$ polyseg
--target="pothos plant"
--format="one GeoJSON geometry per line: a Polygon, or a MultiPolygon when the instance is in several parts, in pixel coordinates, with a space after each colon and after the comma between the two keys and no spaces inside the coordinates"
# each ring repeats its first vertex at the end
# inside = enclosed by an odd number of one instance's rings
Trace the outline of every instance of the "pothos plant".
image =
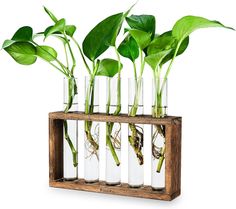
{"type": "MultiPolygon", "coordinates": [[[[231,29],[230,27],[227,27],[217,21],[212,21],[202,17],[192,16],[186,16],[178,20],[174,25],[171,31],[167,31],[160,35],[156,34],[155,29],[155,17],[151,15],[132,15],[125,19],[130,27],[124,31],[128,34],[119,47],[118,50],[121,55],[131,60],[133,64],[134,74],[136,89],[134,102],[129,114],[131,116],[135,116],[137,112],[139,97],[140,97],[141,79],[146,63],[151,67],[153,74],[155,98],[153,109],[153,116],[159,118],[164,117],[162,101],[163,91],[165,86],[175,58],[183,53],[189,45],[189,35],[193,32],[198,29],[212,27],[221,27],[231,29]],[[140,72],[138,77],[137,73],[137,68],[135,62],[138,57],[140,58],[140,72]],[[165,64],[168,67],[164,70],[165,64]],[[164,74],[163,80],[160,78],[164,74]]],[[[132,133],[129,137],[129,143],[133,148],[139,161],[139,165],[143,164],[143,155],[142,151],[143,139],[143,134],[135,124],[128,124],[132,133]]],[[[156,130],[152,138],[152,149],[153,157],[159,159],[156,172],[160,172],[165,157],[165,143],[161,149],[157,150],[153,142],[158,134],[165,138],[165,127],[161,125],[156,125],[156,130]]]]}
{"type": "MultiPolygon", "coordinates": [[[[65,114],[69,111],[73,103],[73,100],[77,93],[77,86],[74,75],[74,71],[76,66],[76,61],[71,45],[71,40],[79,47],[77,42],[73,36],[76,30],[76,26],[72,25],[67,25],[65,18],[57,19],[54,14],[45,7],[44,8],[45,12],[46,12],[53,22],[53,24],[45,29],[45,31],[34,34],[32,28],[28,26],[20,27],[15,33],[12,38],[4,41],[2,48],[18,63],[24,65],[30,65],[34,64],[37,60],[39,58],[46,62],[55,69],[64,75],[67,80],[68,78],[68,99],[67,104],[64,110],[65,114]],[[58,52],[51,46],[38,44],[37,38],[40,36],[44,36],[44,41],[50,36],[55,37],[63,45],[64,51],[63,53],[65,58],[66,64],[59,60],[58,56],[58,52]]],[[[64,134],[65,138],[68,143],[72,153],[73,157],[73,165],[76,167],[78,163],[77,158],[78,153],[73,144],[68,133],[68,128],[67,121],[64,121],[64,134]]],[[[79,48],[81,55],[83,55],[81,49],[79,48]]]]}
{"type": "MultiPolygon", "coordinates": [[[[116,42],[117,37],[119,34],[123,23],[126,17],[132,8],[132,6],[128,11],[112,15],[103,20],[94,27],[87,35],[84,40],[82,44],[83,50],[84,55],[89,59],[92,64],[92,68],[88,68],[89,78],[90,85],[86,91],[85,108],[85,114],[92,114],[94,107],[94,84],[96,76],[104,76],[109,78],[109,81],[113,77],[117,75],[117,90],[116,94],[117,98],[116,110],[112,113],[110,111],[110,95],[108,97],[106,113],[111,114],[118,115],[121,110],[121,71],[123,66],[120,60],[120,56],[117,49],[116,42]],[[99,57],[111,46],[114,50],[116,55],[116,59],[107,58],[100,60],[99,57]]],[[[117,166],[120,166],[120,161],[115,150],[114,145],[111,139],[111,135],[114,123],[108,122],[106,124],[106,144],[109,148],[117,166]]],[[[92,121],[85,121],[85,131],[87,139],[92,147],[92,152],[96,154],[98,158],[97,152],[99,148],[98,144],[94,138],[91,132],[92,125],[92,121]]],[[[109,94],[111,94],[109,85],[109,90],[109,94]]]]}

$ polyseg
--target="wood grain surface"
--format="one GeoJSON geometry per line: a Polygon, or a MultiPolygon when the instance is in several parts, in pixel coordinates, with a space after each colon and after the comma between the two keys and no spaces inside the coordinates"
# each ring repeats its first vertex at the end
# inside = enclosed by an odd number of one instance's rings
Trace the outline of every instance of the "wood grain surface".
{"type": "Polygon", "coordinates": [[[147,115],[131,117],[127,115],[123,115],[115,116],[103,114],[97,114],[87,115],[81,112],[69,113],[66,114],[62,112],[49,113],[49,185],[53,187],[86,191],[113,194],[119,195],[165,200],[171,200],[180,195],[181,191],[181,127],[182,121],[181,117],[171,116],[159,119],[147,115]],[[105,182],[101,181],[97,183],[87,183],[82,179],[74,181],[67,181],[63,180],[63,120],[84,120],[104,122],[118,122],[123,123],[146,124],[152,124],[165,125],[166,129],[166,142],[165,165],[165,189],[162,191],[156,191],[152,190],[151,186],[146,186],[139,188],[130,188],[125,182],[118,186],[110,186],[105,184],[105,182]]]}

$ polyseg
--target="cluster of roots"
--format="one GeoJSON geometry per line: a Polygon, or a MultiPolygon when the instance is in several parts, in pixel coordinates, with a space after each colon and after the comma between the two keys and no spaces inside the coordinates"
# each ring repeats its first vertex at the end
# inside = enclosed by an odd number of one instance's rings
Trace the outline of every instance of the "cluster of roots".
{"type": "Polygon", "coordinates": [[[131,135],[129,135],[129,142],[131,146],[132,146],[137,157],[140,165],[143,165],[144,161],[142,150],[143,146],[144,139],[143,138],[143,128],[140,127],[140,126],[133,124],[129,124],[130,129],[131,133],[131,135]]]}

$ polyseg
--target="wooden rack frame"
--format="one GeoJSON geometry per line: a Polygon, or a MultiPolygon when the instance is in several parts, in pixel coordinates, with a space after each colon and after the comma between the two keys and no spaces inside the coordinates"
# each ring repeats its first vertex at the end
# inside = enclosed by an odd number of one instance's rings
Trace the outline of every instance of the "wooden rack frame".
{"type": "Polygon", "coordinates": [[[82,112],[65,113],[61,112],[49,113],[49,185],[53,187],[86,191],[121,195],[154,199],[165,200],[171,200],[180,195],[181,183],[181,117],[177,117],[169,116],[164,118],[158,119],[147,115],[132,117],[122,114],[117,116],[102,114],[103,113],[87,115],[82,112]],[[96,183],[86,183],[82,178],[75,181],[64,181],[63,178],[63,120],[76,120],[106,122],[132,123],[137,124],[152,124],[165,125],[166,131],[166,142],[165,165],[165,189],[161,191],[156,191],[152,190],[151,186],[144,186],[140,188],[130,188],[127,183],[123,183],[117,186],[112,186],[106,185],[104,181],[100,181],[96,183]]]}

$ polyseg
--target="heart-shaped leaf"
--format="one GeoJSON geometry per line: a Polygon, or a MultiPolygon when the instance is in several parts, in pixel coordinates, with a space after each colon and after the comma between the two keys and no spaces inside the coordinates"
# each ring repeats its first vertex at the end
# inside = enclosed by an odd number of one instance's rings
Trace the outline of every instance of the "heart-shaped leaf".
{"type": "Polygon", "coordinates": [[[17,41],[11,40],[5,40],[2,46],[2,50],[3,49],[8,47],[17,41]]]}
{"type": "Polygon", "coordinates": [[[55,24],[56,22],[57,24],[58,20],[53,13],[44,6],[44,9],[45,11],[55,24]]]}
{"type": "MultiPolygon", "coordinates": [[[[156,36],[153,41],[149,44],[147,51],[147,53],[148,55],[155,54],[161,51],[171,49],[173,50],[166,56],[164,58],[160,64],[161,65],[165,64],[167,62],[173,58],[177,45],[177,41],[172,35],[172,31],[168,31],[159,36],[156,36]]],[[[186,49],[188,45],[189,41],[189,37],[188,37],[184,39],[179,48],[176,56],[181,55],[186,49]]]]}
{"type": "Polygon", "coordinates": [[[11,40],[18,41],[31,41],[32,39],[33,34],[33,30],[32,28],[28,26],[23,26],[25,27],[22,27],[16,31],[16,32],[12,38],[11,40]]]}
{"type": "Polygon", "coordinates": [[[159,65],[160,67],[160,65],[162,61],[172,50],[170,49],[168,50],[164,50],[159,52],[155,54],[150,55],[146,57],[145,56],[145,60],[150,66],[153,70],[156,70],[159,65]]]}
{"type": "Polygon", "coordinates": [[[119,33],[124,20],[134,6],[135,4],[131,6],[129,10],[123,13],[119,13],[108,17],[96,25],[88,34],[85,38],[82,44],[83,51],[86,56],[92,61],[93,61],[97,58],[103,53],[111,46],[115,46],[116,39],[119,33]]]}
{"type": "Polygon", "coordinates": [[[55,60],[57,57],[57,52],[52,47],[46,46],[36,46],[36,52],[37,56],[41,57],[43,59],[50,62],[55,60]]]}
{"type": "Polygon", "coordinates": [[[45,39],[49,36],[56,33],[64,33],[65,29],[65,19],[63,19],[65,18],[61,19],[57,22],[56,23],[54,26],[51,26],[46,29],[44,33],[45,37],[45,39]]]}
{"type": "Polygon", "coordinates": [[[84,54],[92,61],[93,61],[109,48],[109,46],[114,45],[115,40],[117,35],[118,35],[122,22],[123,18],[123,13],[119,13],[114,15],[110,16],[102,21],[93,28],[88,34],[85,38],[82,45],[84,54]]]}
{"type": "Polygon", "coordinates": [[[73,37],[74,34],[76,30],[76,26],[72,25],[66,25],[65,27],[65,31],[68,36],[73,37]]]}
{"type": "Polygon", "coordinates": [[[212,21],[202,17],[194,16],[185,16],[176,22],[172,30],[172,33],[175,38],[179,41],[181,42],[193,32],[198,29],[212,27],[221,27],[230,29],[234,29],[233,28],[227,27],[225,26],[221,23],[217,21],[212,21]]]}
{"type": "Polygon", "coordinates": [[[124,57],[128,58],[129,59],[133,62],[139,57],[139,49],[138,45],[132,36],[128,35],[122,42],[118,48],[118,52],[124,57]]]}
{"type": "MultiPolygon", "coordinates": [[[[104,59],[100,62],[96,75],[101,76],[112,77],[116,75],[119,71],[120,70],[119,67],[119,62],[117,60],[111,59],[104,59]]],[[[121,64],[121,68],[123,67],[121,64]]]]}
{"type": "Polygon", "coordinates": [[[152,15],[131,15],[130,17],[126,17],[126,20],[129,26],[133,29],[135,29],[147,32],[152,34],[152,38],[154,38],[155,34],[156,21],[154,16],[152,15]]]}
{"type": "Polygon", "coordinates": [[[148,46],[151,41],[151,33],[148,33],[140,30],[134,29],[130,29],[132,30],[129,30],[130,35],[134,38],[138,45],[142,50],[146,48],[148,46]]]}
{"type": "Polygon", "coordinates": [[[2,46],[2,49],[9,47],[11,45],[16,42],[25,42],[32,41],[33,31],[33,29],[32,28],[28,26],[24,26],[24,27],[19,28],[15,33],[12,38],[11,40],[5,40],[2,46]]]}
{"type": "Polygon", "coordinates": [[[36,62],[37,59],[36,54],[36,49],[34,45],[30,43],[26,42],[16,42],[11,45],[5,48],[4,50],[18,63],[24,65],[30,65],[36,62]]]}
{"type": "Polygon", "coordinates": [[[156,36],[153,40],[149,45],[147,49],[147,53],[148,55],[155,54],[161,51],[166,50],[171,48],[174,42],[175,44],[176,40],[172,35],[172,32],[170,31],[168,31],[159,36],[156,36]]]}

